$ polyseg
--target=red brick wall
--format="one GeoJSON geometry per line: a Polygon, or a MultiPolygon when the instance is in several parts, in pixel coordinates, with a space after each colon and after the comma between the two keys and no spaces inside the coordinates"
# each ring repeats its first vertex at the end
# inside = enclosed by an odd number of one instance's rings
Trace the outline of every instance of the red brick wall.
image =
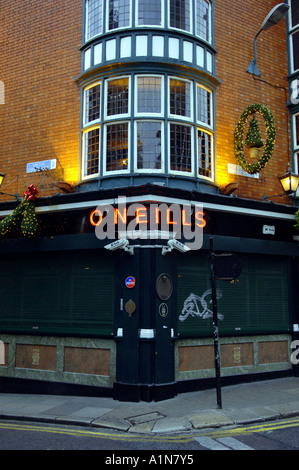
{"type": "MultiPolygon", "coordinates": [[[[288,154],[287,121],[289,117],[286,107],[285,93],[282,89],[275,88],[254,79],[252,75],[246,72],[247,68],[254,57],[254,37],[258,32],[264,19],[272,8],[277,4],[277,0],[264,0],[260,2],[253,0],[241,1],[215,0],[215,39],[217,52],[216,59],[216,75],[222,82],[217,91],[217,108],[216,117],[217,121],[216,182],[222,187],[234,181],[239,184],[238,190],[233,194],[247,198],[261,200],[263,194],[270,195],[280,194],[282,190],[277,177],[286,172],[288,162],[292,158],[288,154]],[[234,136],[235,126],[244,110],[249,104],[260,103],[266,105],[272,113],[275,120],[277,136],[272,158],[260,173],[260,178],[256,179],[228,174],[227,167],[228,163],[237,164],[234,154],[234,136]]],[[[267,31],[263,31],[257,38],[257,63],[261,75],[260,79],[275,85],[285,87],[288,91],[287,69],[286,21],[284,18],[280,23],[267,31]]],[[[289,203],[289,197],[274,198],[274,202],[289,203]]]]}
{"type": "MultiPolygon", "coordinates": [[[[15,0],[7,2],[1,2],[0,13],[0,80],[5,84],[5,103],[0,105],[0,120],[1,124],[0,143],[0,170],[7,175],[1,189],[10,193],[18,192],[22,194],[29,184],[38,184],[44,179],[43,185],[47,187],[41,191],[41,195],[56,193],[57,189],[53,185],[62,175],[57,164],[58,171],[51,177],[35,173],[26,175],[26,163],[56,158],[64,169],[64,179],[69,182],[78,182],[79,152],[80,91],[74,80],[80,73],[80,54],[82,15],[82,0],[15,0]]],[[[6,199],[1,195],[1,201],[6,199]]]]}

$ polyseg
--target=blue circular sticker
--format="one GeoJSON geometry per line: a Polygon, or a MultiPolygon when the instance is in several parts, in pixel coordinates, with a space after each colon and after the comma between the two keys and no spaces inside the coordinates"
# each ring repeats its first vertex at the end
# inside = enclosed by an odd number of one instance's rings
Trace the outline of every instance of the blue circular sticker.
{"type": "Polygon", "coordinates": [[[133,288],[135,286],[136,282],[134,277],[132,276],[128,276],[125,281],[125,284],[127,288],[133,288]]]}

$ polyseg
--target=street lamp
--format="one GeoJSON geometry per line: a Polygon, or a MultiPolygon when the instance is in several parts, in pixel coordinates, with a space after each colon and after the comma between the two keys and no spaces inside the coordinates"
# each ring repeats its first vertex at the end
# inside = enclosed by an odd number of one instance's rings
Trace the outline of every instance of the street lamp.
{"type": "Polygon", "coordinates": [[[266,17],[263,22],[260,30],[255,37],[254,42],[254,46],[255,58],[251,62],[248,68],[247,67],[247,72],[257,76],[261,75],[259,71],[256,63],[257,59],[257,54],[256,41],[259,34],[263,31],[267,30],[278,23],[286,16],[290,6],[284,3],[280,3],[273,8],[266,17]]]}
{"type": "Polygon", "coordinates": [[[263,201],[276,197],[279,197],[285,195],[289,195],[294,194],[297,190],[299,183],[299,175],[292,172],[291,168],[289,165],[287,172],[278,178],[285,193],[281,194],[267,197],[265,194],[263,197],[263,201]]]}

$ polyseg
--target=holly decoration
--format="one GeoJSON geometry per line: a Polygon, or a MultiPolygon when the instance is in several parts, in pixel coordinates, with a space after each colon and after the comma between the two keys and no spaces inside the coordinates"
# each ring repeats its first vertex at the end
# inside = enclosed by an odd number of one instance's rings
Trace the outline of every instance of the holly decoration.
{"type": "Polygon", "coordinates": [[[263,142],[261,138],[261,132],[257,121],[256,120],[254,115],[253,114],[253,118],[249,125],[249,128],[246,137],[245,144],[247,148],[250,148],[254,147],[259,148],[263,146],[263,142]]]}
{"type": "Polygon", "coordinates": [[[34,203],[38,194],[38,190],[34,185],[30,185],[27,191],[24,192],[24,196],[22,201],[10,215],[3,219],[0,223],[0,235],[7,235],[7,234],[21,229],[22,235],[26,237],[32,237],[36,236],[38,228],[38,224],[35,212],[35,208],[34,203]]]}
{"type": "MultiPolygon", "coordinates": [[[[276,134],[275,124],[273,116],[269,109],[265,106],[261,104],[254,104],[247,107],[242,114],[237,124],[234,135],[235,156],[238,163],[247,173],[252,174],[257,173],[264,167],[271,157],[273,152],[275,142],[276,134]],[[264,120],[266,128],[267,136],[263,152],[258,161],[252,163],[248,163],[244,155],[244,146],[243,137],[247,121],[250,115],[260,113],[264,120]]],[[[254,122],[252,126],[253,127],[254,135],[257,141],[261,140],[257,134],[257,130],[254,122]]]]}

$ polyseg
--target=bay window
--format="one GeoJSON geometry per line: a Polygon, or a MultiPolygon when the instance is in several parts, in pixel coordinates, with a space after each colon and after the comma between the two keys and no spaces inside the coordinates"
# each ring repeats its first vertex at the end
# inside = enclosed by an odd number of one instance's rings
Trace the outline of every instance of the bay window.
{"type": "Polygon", "coordinates": [[[103,177],[116,174],[150,173],[171,174],[178,176],[213,179],[213,153],[214,137],[213,133],[212,92],[198,82],[167,75],[133,73],[127,76],[107,77],[86,87],[83,94],[84,100],[82,123],[82,178],[103,177]]]}

